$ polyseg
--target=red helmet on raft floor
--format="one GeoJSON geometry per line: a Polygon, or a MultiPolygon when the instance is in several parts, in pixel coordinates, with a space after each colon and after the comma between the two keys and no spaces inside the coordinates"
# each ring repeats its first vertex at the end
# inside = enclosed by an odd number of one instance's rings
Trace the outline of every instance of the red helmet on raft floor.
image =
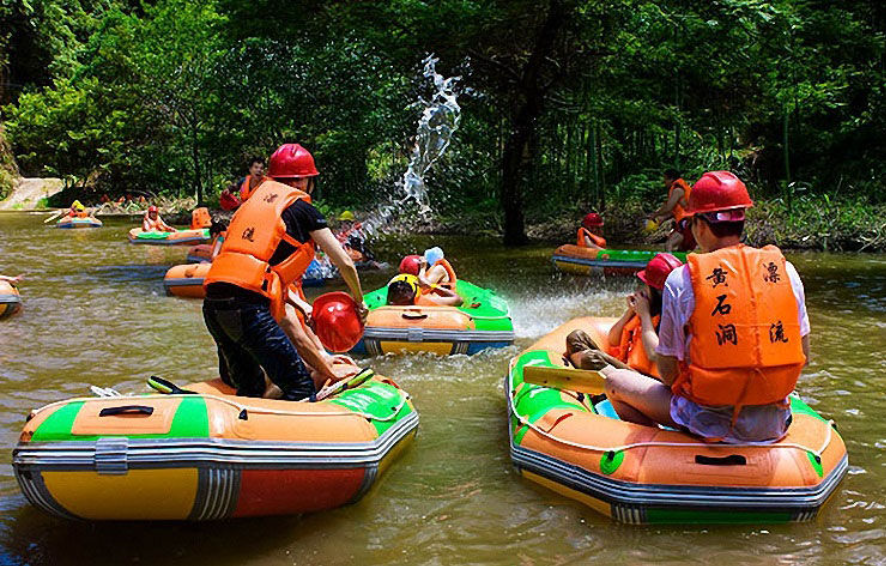
{"type": "Polygon", "coordinates": [[[596,212],[591,212],[586,215],[582,220],[581,225],[586,228],[591,228],[600,227],[604,225],[602,217],[596,212]]]}
{"type": "Polygon", "coordinates": [[[712,171],[704,173],[700,179],[694,184],[690,195],[686,214],[691,215],[702,213],[708,213],[741,209],[742,214],[735,213],[731,218],[725,218],[721,220],[739,220],[744,218],[743,210],[754,205],[743,182],[735,175],[728,171],[712,171]]]}
{"type": "Polygon", "coordinates": [[[663,290],[667,277],[673,270],[683,266],[683,262],[673,255],[668,253],[659,253],[649,261],[644,269],[637,273],[637,277],[642,281],[650,286],[659,290],[663,290]]]}
{"type": "Polygon", "coordinates": [[[346,352],[353,348],[362,338],[364,331],[364,325],[357,310],[357,305],[351,296],[343,292],[331,292],[320,296],[314,302],[312,308],[313,329],[325,348],[334,353],[346,352]]]}
{"type": "Polygon", "coordinates": [[[302,145],[295,143],[288,143],[280,146],[272,155],[269,162],[268,175],[273,178],[277,179],[281,179],[318,176],[319,172],[316,168],[313,156],[302,145]]]}
{"type": "Polygon", "coordinates": [[[408,274],[418,276],[421,264],[421,256],[417,255],[407,255],[402,260],[399,266],[399,273],[404,274],[408,274]]]}

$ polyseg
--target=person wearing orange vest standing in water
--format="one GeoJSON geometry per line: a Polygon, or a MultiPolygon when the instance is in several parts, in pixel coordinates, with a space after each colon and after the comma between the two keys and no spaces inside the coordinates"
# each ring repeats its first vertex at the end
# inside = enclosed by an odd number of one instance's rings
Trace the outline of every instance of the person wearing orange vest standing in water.
{"type": "Polygon", "coordinates": [[[576,246],[580,247],[601,250],[606,248],[607,244],[605,239],[602,235],[604,223],[601,216],[595,212],[591,212],[584,217],[578,230],[576,246]]]}
{"type": "Polygon", "coordinates": [[[262,183],[233,216],[221,249],[204,280],[207,295],[203,306],[204,320],[218,347],[220,375],[226,383],[236,388],[238,395],[261,397],[266,391],[265,374],[282,392],[283,400],[315,399],[316,386],[307,368],[278,321],[284,320],[291,284],[298,283],[314,257],[316,245],[323,250],[339,270],[364,320],[367,312],[359,279],[353,263],[329,229],[325,218],[311,203],[314,179],[319,174],[310,153],[299,144],[284,144],[271,156],[269,173],[272,180],[262,183]]]}
{"type": "Polygon", "coordinates": [[[255,156],[250,159],[248,169],[248,174],[222,192],[220,196],[220,206],[225,210],[231,210],[235,209],[248,200],[258,187],[266,181],[270,180],[270,177],[264,175],[265,159],[261,157],[255,156]],[[236,194],[231,191],[236,191],[236,194]]]}
{"type": "Polygon", "coordinates": [[[685,430],[704,439],[736,443],[774,441],[785,436],[791,417],[788,399],[809,356],[809,325],[803,285],[795,269],[774,245],[756,249],[741,244],[746,209],[754,205],[743,182],[729,171],[706,172],[693,187],[688,205],[692,232],[702,251],[688,256],[687,265],[671,272],[665,283],[656,363],[661,382],[636,372],[600,364],[600,371],[606,378],[606,394],[622,420],[648,425],[657,423],[685,430]]]}
{"type": "Polygon", "coordinates": [[[159,215],[158,207],[152,204],[148,209],[144,216],[142,230],[146,232],[154,231],[167,232],[176,232],[175,228],[165,223],[159,215]]]}
{"type": "Polygon", "coordinates": [[[674,169],[669,169],[664,172],[664,184],[668,192],[668,197],[664,204],[650,216],[657,225],[671,218],[674,220],[674,226],[666,241],[666,251],[690,251],[698,247],[689,226],[689,216],[686,212],[692,189],[680,176],[679,172],[674,169]]]}

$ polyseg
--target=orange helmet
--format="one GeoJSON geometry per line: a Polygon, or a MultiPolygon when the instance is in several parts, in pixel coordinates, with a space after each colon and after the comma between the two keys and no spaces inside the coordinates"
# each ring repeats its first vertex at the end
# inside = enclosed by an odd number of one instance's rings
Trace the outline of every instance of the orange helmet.
{"type": "Polygon", "coordinates": [[[364,325],[357,311],[357,305],[351,296],[343,292],[331,292],[320,296],[313,303],[312,312],[313,328],[324,347],[332,352],[346,352],[353,348],[362,338],[364,331],[364,325]]]}
{"type": "Polygon", "coordinates": [[[316,169],[314,159],[310,152],[299,144],[288,143],[280,146],[273,154],[270,159],[268,171],[269,176],[278,179],[305,177],[311,177],[319,175],[319,171],[316,169]]]}
{"type": "Polygon", "coordinates": [[[754,203],[749,196],[746,186],[736,175],[727,171],[711,171],[703,174],[693,187],[689,198],[688,207],[685,212],[690,215],[741,209],[741,214],[737,213],[730,214],[720,220],[740,220],[744,218],[743,209],[752,207],[754,203]]]}
{"type": "Polygon", "coordinates": [[[644,270],[637,273],[637,277],[642,281],[650,286],[659,290],[663,290],[667,277],[673,270],[682,266],[683,262],[673,255],[668,253],[659,253],[652,258],[647,264],[644,270]]]}
{"type": "Polygon", "coordinates": [[[416,276],[418,276],[421,264],[421,256],[417,255],[407,255],[402,260],[399,267],[399,273],[404,274],[410,274],[416,276]]]}

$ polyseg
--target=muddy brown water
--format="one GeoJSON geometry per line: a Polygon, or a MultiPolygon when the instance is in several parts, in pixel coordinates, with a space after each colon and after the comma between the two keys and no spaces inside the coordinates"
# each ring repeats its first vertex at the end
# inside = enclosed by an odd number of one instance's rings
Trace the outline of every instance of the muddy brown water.
{"type": "MultiPolygon", "coordinates": [[[[141,247],[126,243],[127,221],[109,219],[103,229],[66,231],[44,226],[40,215],[0,213],[0,274],[25,273],[23,313],[0,324],[0,564],[211,564],[215,565],[368,564],[671,564],[886,564],[886,395],[886,258],[880,255],[790,254],[805,282],[813,333],[813,358],[798,387],[801,394],[820,414],[835,419],[850,451],[850,473],[816,522],[788,525],[637,527],[619,525],[585,507],[524,481],[514,472],[509,461],[502,382],[508,358],[557,325],[579,314],[617,316],[633,283],[630,279],[593,280],[557,274],[549,264],[550,245],[507,250],[492,240],[454,237],[390,239],[378,248],[379,256],[393,263],[405,252],[441,244],[464,279],[498,290],[511,303],[519,344],[469,357],[438,358],[431,356],[382,357],[363,361],[397,380],[413,397],[422,418],[418,439],[366,498],[348,507],[313,515],[213,523],[75,523],[53,518],[31,507],[18,490],[10,464],[11,452],[29,409],[57,400],[87,394],[91,384],[128,392],[144,391],[143,380],[153,372],[182,382],[216,375],[212,341],[202,323],[199,302],[163,296],[162,277],[168,267],[184,260],[185,248],[141,247]]],[[[365,275],[366,289],[380,287],[391,273],[365,275]]]]}

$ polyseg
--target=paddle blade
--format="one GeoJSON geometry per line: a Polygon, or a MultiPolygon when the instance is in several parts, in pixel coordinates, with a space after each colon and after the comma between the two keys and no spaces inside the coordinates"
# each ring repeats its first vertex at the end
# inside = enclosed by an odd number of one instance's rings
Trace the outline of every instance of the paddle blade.
{"type": "Polygon", "coordinates": [[[595,395],[604,393],[605,385],[605,377],[597,371],[568,368],[537,366],[524,366],[523,371],[523,378],[525,382],[546,387],[595,395]]]}

